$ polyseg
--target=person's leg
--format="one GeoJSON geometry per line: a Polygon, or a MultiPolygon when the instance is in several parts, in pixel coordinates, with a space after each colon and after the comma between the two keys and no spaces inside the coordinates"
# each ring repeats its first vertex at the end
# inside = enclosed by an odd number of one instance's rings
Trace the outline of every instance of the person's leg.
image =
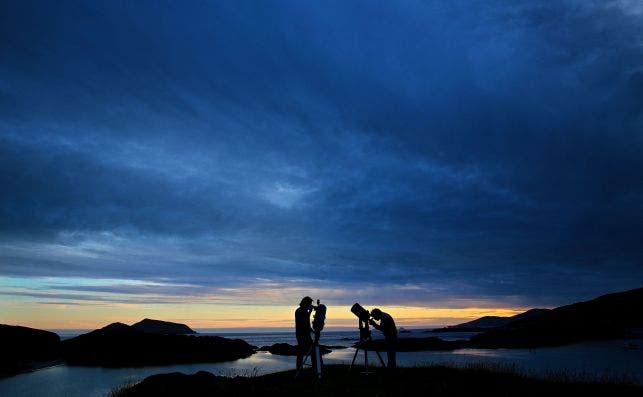
{"type": "Polygon", "coordinates": [[[396,338],[385,338],[386,343],[387,347],[387,367],[390,368],[396,368],[396,348],[397,350],[396,342],[396,338]]]}
{"type": "Polygon", "coordinates": [[[303,359],[303,355],[301,353],[301,349],[299,348],[297,353],[296,362],[296,368],[297,370],[301,370],[302,368],[303,359]]]}
{"type": "Polygon", "coordinates": [[[297,370],[301,370],[303,365],[303,355],[300,353],[302,352],[298,352],[296,360],[296,366],[297,370]]]}
{"type": "Polygon", "coordinates": [[[311,362],[314,367],[314,354],[313,343],[312,339],[309,335],[307,338],[305,337],[298,340],[298,345],[297,354],[298,352],[297,361],[297,369],[303,369],[304,361],[307,355],[310,355],[311,362]]]}
{"type": "Polygon", "coordinates": [[[388,350],[387,353],[387,361],[388,359],[387,366],[389,368],[396,368],[396,351],[394,350],[388,350]]]}
{"type": "Polygon", "coordinates": [[[297,370],[301,370],[303,367],[303,359],[306,353],[304,343],[304,341],[300,338],[298,336],[297,341],[298,345],[297,346],[297,351],[296,366],[297,370]]]}

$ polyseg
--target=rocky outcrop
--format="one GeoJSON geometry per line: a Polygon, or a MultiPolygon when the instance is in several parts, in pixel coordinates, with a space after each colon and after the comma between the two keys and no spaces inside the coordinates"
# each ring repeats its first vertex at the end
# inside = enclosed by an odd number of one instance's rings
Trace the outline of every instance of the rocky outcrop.
{"type": "MultiPolygon", "coordinates": [[[[266,351],[272,353],[270,354],[285,356],[296,356],[298,353],[298,347],[291,345],[287,343],[277,343],[270,346],[263,346],[256,350],[259,351],[266,351]]],[[[320,346],[320,351],[322,355],[330,353],[332,350],[324,346],[320,346]]]]}

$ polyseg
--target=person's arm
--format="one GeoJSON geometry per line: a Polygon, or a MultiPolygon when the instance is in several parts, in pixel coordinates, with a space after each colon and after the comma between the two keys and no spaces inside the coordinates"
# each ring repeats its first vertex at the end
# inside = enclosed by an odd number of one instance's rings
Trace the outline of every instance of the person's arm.
{"type": "Polygon", "coordinates": [[[373,319],[369,319],[369,324],[373,326],[375,329],[380,330],[381,330],[381,324],[377,324],[373,319]]]}

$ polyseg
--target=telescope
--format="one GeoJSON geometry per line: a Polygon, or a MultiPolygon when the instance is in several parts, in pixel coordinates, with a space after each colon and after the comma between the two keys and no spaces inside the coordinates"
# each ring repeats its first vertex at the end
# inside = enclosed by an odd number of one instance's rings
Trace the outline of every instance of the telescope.
{"type": "Polygon", "coordinates": [[[362,307],[359,303],[355,303],[351,308],[351,312],[358,317],[359,321],[358,325],[360,332],[360,341],[366,341],[371,338],[370,325],[369,327],[370,312],[362,307]]]}
{"type": "MultiPolygon", "coordinates": [[[[368,344],[372,340],[369,322],[370,316],[370,312],[362,307],[359,303],[355,303],[350,310],[359,320],[360,339],[356,346],[356,350],[350,367],[351,370],[360,350],[364,350],[364,366],[366,370],[364,373],[370,373],[368,369],[368,344]]],[[[383,367],[385,366],[384,362],[379,352],[376,349],[375,351],[383,367]]]]}
{"type": "Polygon", "coordinates": [[[350,309],[353,314],[359,318],[361,322],[366,322],[367,324],[370,317],[370,314],[368,310],[364,309],[359,303],[355,303],[350,309]]]}

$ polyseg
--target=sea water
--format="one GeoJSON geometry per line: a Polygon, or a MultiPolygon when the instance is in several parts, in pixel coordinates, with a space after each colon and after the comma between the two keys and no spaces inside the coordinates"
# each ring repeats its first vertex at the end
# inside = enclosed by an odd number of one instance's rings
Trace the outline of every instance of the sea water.
{"type": "MultiPolygon", "coordinates": [[[[456,366],[482,363],[503,368],[509,367],[539,375],[546,375],[550,372],[565,373],[592,378],[607,377],[613,379],[623,378],[643,382],[643,340],[612,340],[608,341],[585,342],[567,346],[531,349],[461,349],[445,352],[399,352],[397,358],[399,366],[412,366],[442,364],[456,366]]],[[[87,367],[59,365],[7,378],[0,379],[0,397],[63,397],[104,397],[114,388],[127,382],[135,382],[154,374],[176,372],[190,374],[200,371],[206,371],[225,376],[253,376],[294,369],[295,357],[276,356],[266,352],[259,352],[247,358],[228,362],[118,368],[87,367]]],[[[359,335],[357,330],[345,331],[331,331],[322,333],[322,344],[347,347],[342,349],[335,349],[323,358],[325,364],[350,364],[356,351],[352,347],[359,335]]],[[[296,344],[294,332],[225,333],[204,329],[198,330],[201,335],[214,335],[243,339],[251,344],[259,347],[276,343],[296,344]]],[[[472,333],[431,333],[415,330],[409,333],[400,334],[400,337],[416,337],[437,336],[447,340],[464,339],[470,337],[472,333]]],[[[376,354],[369,354],[370,365],[379,365],[376,354]]],[[[356,359],[356,365],[365,365],[361,351],[356,359]]],[[[71,337],[75,334],[68,332],[60,336],[64,339],[71,337]]],[[[374,337],[379,338],[375,330],[374,337]]]]}

